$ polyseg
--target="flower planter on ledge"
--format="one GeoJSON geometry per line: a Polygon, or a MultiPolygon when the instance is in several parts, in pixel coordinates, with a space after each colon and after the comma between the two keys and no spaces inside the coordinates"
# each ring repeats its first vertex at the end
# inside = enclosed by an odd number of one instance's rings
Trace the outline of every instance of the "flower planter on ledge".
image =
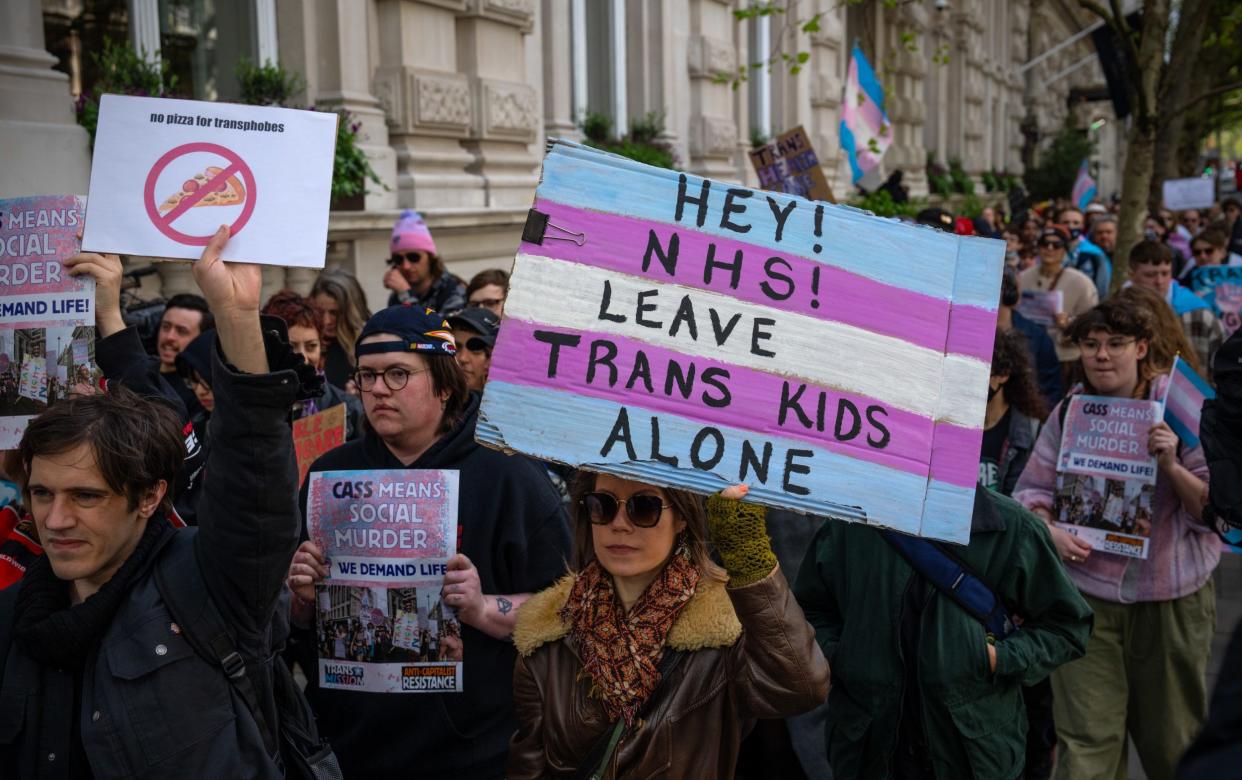
{"type": "Polygon", "coordinates": [[[344,196],[332,199],[330,206],[330,211],[363,211],[365,208],[365,193],[359,193],[354,195],[344,196]]]}

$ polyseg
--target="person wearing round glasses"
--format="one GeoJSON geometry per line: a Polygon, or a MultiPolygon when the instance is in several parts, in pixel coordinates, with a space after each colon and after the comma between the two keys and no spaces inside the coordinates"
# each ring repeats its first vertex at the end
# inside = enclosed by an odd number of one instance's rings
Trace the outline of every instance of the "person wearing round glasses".
{"type": "Polygon", "coordinates": [[[1082,272],[1065,264],[1071,236],[1066,229],[1058,224],[1042,229],[1037,246],[1039,263],[1019,274],[1019,286],[1022,291],[1061,292],[1061,309],[1054,321],[1045,326],[1054,343],[1058,357],[1063,367],[1063,373],[1067,372],[1066,364],[1078,361],[1079,353],[1077,346],[1063,339],[1062,334],[1073,318],[1088,310],[1099,301],[1098,290],[1092,279],[1082,272]]]}
{"type": "MultiPolygon", "coordinates": [[[[374,469],[431,469],[459,471],[458,554],[450,560],[442,589],[443,603],[456,611],[461,623],[464,692],[399,695],[319,688],[313,674],[307,692],[322,734],[333,745],[345,777],[380,777],[414,766],[420,778],[502,777],[508,741],[516,726],[511,685],[516,652],[510,638],[518,605],[563,574],[569,553],[569,531],[561,500],[539,465],[522,456],[510,456],[475,443],[480,395],[469,391],[455,358],[456,348],[448,323],[432,310],[394,305],[370,317],[357,339],[355,380],[369,425],[362,438],[335,448],[311,464],[310,472],[374,469]]],[[[287,578],[293,592],[292,617],[296,626],[314,626],[314,585],[328,574],[323,552],[307,540],[296,551],[287,578]]],[[[303,483],[300,506],[306,507],[307,487],[303,483]]]]}
{"type": "MultiPolygon", "coordinates": [[[[1215,626],[1215,604],[1212,576],[1220,557],[1221,542],[1201,518],[1207,495],[1208,472],[1202,448],[1182,442],[1164,421],[1155,424],[1148,435],[1147,450],[1158,465],[1154,492],[1145,504],[1139,492],[1133,523],[1150,538],[1147,559],[1127,557],[1099,549],[1053,524],[1059,510],[1099,503],[1098,485],[1056,471],[1065,418],[1064,402],[1050,414],[1013,496],[1046,522],[1071,577],[1094,611],[1094,625],[1085,656],[1053,672],[1054,718],[1059,740],[1057,777],[1125,777],[1128,734],[1149,777],[1174,777],[1177,761],[1203,723],[1207,702],[1205,675],[1215,626]]],[[[1149,346],[1157,327],[1150,311],[1133,301],[1118,295],[1077,318],[1068,333],[1080,347],[1085,382],[1070,392],[1121,398],[1163,399],[1171,366],[1156,364],[1149,346]]],[[[1137,485],[1109,479],[1104,495],[1121,495],[1127,503],[1136,500],[1137,485]]]]}
{"type": "Polygon", "coordinates": [[[773,556],[761,507],[739,501],[748,490],[740,484],[706,500],[691,493],[583,470],[573,485],[575,571],[528,601],[520,610],[514,640],[520,655],[513,677],[519,727],[511,742],[506,776],[511,780],[552,777],[636,777],[733,778],[741,741],[759,718],[778,718],[809,711],[827,699],[829,667],[773,556]],[[723,570],[710,557],[710,543],[724,564],[723,570]]]}
{"type": "Polygon", "coordinates": [[[435,243],[421,214],[408,209],[403,211],[394,226],[390,242],[389,268],[383,278],[383,285],[392,291],[388,301],[389,305],[405,304],[448,314],[454,313],[466,306],[466,285],[461,279],[448,272],[437,252],[435,243]]]}

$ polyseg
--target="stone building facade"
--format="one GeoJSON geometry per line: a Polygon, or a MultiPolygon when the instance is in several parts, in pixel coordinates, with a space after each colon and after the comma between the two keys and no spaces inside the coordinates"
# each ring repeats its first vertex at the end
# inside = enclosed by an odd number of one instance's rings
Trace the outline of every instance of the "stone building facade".
{"type": "MultiPolygon", "coordinates": [[[[620,134],[636,119],[658,114],[664,121],[658,140],[672,148],[679,167],[713,177],[756,183],[747,155],[753,141],[801,124],[809,132],[835,193],[849,193],[848,169],[838,143],[840,104],[850,49],[857,40],[883,81],[895,141],[884,157],[881,176],[900,168],[913,195],[926,195],[929,154],[943,164],[955,158],[976,179],[985,171],[1021,172],[1025,145],[1036,148],[1057,132],[1071,109],[1079,126],[1097,126],[1101,193],[1118,187],[1123,130],[1105,101],[1068,106],[1070,92],[1103,85],[1089,36],[1060,45],[1093,21],[1063,0],[911,0],[889,8],[876,0],[851,5],[834,0],[783,0],[783,13],[739,21],[733,13],[750,0],[183,0],[9,0],[0,6],[0,152],[4,157],[0,196],[85,191],[90,168],[86,135],[72,120],[71,99],[87,80],[92,44],[103,34],[125,37],[144,53],[172,60],[193,97],[226,100],[238,93],[232,67],[238,58],[277,62],[304,79],[303,103],[348,110],[360,124],[360,141],[384,187],[371,187],[361,211],[333,211],[326,262],[356,270],[374,307],[386,297],[380,284],[389,230],[400,208],[421,209],[450,268],[464,278],[486,267],[508,267],[532,196],[546,138],[580,136],[579,123],[588,112],[609,117],[620,134]],[[778,61],[734,85],[724,76],[771,57],[778,61]],[[806,59],[796,73],[780,55],[806,59]],[[818,30],[801,30],[814,17],[818,30]]],[[[191,287],[185,264],[162,264],[150,291],[171,294],[191,287]]],[[[313,271],[272,268],[267,288],[308,289],[313,271]]]]}

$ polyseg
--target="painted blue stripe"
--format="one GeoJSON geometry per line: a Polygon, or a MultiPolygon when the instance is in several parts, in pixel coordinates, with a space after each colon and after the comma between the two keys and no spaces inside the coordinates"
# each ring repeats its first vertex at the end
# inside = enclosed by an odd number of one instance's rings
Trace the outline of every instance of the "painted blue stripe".
{"type": "MultiPolygon", "coordinates": [[[[815,259],[893,286],[968,305],[996,310],[999,297],[999,280],[983,295],[980,285],[970,285],[962,290],[963,297],[954,297],[955,265],[960,237],[930,228],[879,217],[855,208],[829,204],[813,204],[801,198],[760,191],[746,201],[747,212],[730,217],[737,223],[753,226],[745,234],[719,227],[728,184],[712,181],[708,198],[708,219],[699,231],[774,249],[780,253],[815,259]],[[785,224],[782,242],[774,241],[776,222],[764,196],[773,198],[780,208],[790,200],[799,202],[785,224]],[[824,206],[823,236],[814,236],[814,205],[824,206]],[[814,252],[813,245],[821,244],[821,252],[814,252]]],[[[687,203],[681,224],[674,221],[679,173],[646,165],[568,142],[556,141],[545,159],[537,197],[575,206],[695,229],[696,207],[687,203]]],[[[699,195],[704,178],[687,174],[687,192],[699,195]]]]}
{"type": "Polygon", "coordinates": [[[852,182],[855,183],[863,177],[864,173],[861,169],[858,162],[856,150],[856,142],[852,131],[843,119],[840,123],[840,140],[841,148],[847,152],[847,159],[851,170],[852,182]]]}
{"type": "MultiPolygon", "coordinates": [[[[659,413],[659,451],[679,458],[679,468],[652,460],[652,414],[639,406],[626,406],[637,462],[630,461],[624,443],[616,443],[606,458],[600,453],[623,405],[559,391],[492,381],[486,385],[476,436],[483,443],[653,483],[711,493],[739,481],[742,440],[747,439],[762,453],[764,441],[773,445],[768,481],[762,485],[752,472],[746,477],[751,486],[749,501],[885,526],[911,534],[930,527],[940,539],[964,543],[968,536],[974,490],[932,481],[935,491],[929,490],[928,479],[828,452],[806,443],[724,427],[718,428],[725,440],[724,456],[710,473],[690,467],[689,456],[693,440],[704,425],[678,416],[659,413]],[[809,474],[791,474],[791,481],[810,490],[804,497],[782,490],[785,454],[790,448],[812,453],[796,461],[811,468],[809,474]],[[924,499],[932,500],[936,498],[925,512],[924,499]]],[[[706,453],[715,451],[709,440],[706,453]]]]}
{"type": "Polygon", "coordinates": [[[1198,390],[1203,396],[1204,400],[1212,399],[1216,397],[1214,389],[1183,360],[1178,359],[1175,362],[1178,372],[1198,390]]]}
{"type": "Polygon", "coordinates": [[[959,247],[954,284],[953,301],[957,304],[967,301],[990,301],[982,307],[994,311],[999,305],[1000,289],[1004,266],[1005,245],[1003,241],[973,236],[966,236],[959,239],[959,247]]]}
{"type": "Polygon", "coordinates": [[[882,110],[884,105],[884,92],[869,61],[859,45],[855,43],[852,54],[856,62],[859,87],[868,97],[872,101],[882,110]]]}

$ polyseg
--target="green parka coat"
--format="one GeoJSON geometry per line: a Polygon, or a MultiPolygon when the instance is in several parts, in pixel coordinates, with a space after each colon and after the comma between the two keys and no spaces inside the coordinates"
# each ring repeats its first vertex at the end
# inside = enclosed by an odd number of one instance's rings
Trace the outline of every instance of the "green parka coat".
{"type": "Polygon", "coordinates": [[[828,756],[836,780],[876,780],[891,777],[905,685],[919,685],[923,728],[938,779],[1013,780],[1023,772],[1027,726],[1021,688],[1044,679],[1057,666],[1084,655],[1093,613],[1066,574],[1044,523],[1012,500],[980,487],[976,495],[969,546],[953,548],[1023,621],[1020,630],[996,644],[997,670],[990,671],[985,628],[956,604],[934,590],[919,619],[918,679],[906,679],[900,636],[904,598],[914,571],[873,527],[830,520],[819,530],[799,572],[794,592],[833,671],[826,732],[828,756]]]}

